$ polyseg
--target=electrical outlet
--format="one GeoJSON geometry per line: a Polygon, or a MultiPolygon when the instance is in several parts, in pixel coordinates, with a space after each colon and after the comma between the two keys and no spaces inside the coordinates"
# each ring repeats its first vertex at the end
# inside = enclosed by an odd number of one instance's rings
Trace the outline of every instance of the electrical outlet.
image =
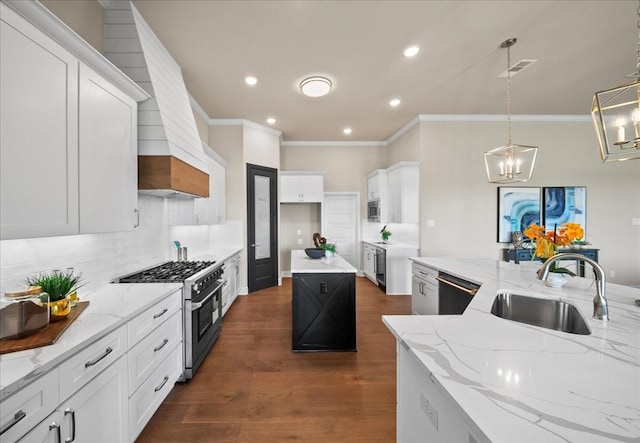
{"type": "Polygon", "coordinates": [[[610,277],[612,277],[612,278],[616,276],[616,271],[614,270],[610,270],[610,277]]]}
{"type": "Polygon", "coordinates": [[[297,235],[299,236],[302,235],[302,232],[299,228],[297,231],[297,235]]]}
{"type": "Polygon", "coordinates": [[[303,243],[303,239],[299,238],[298,240],[297,238],[297,243],[298,245],[302,245],[303,243]]]}
{"type": "Polygon", "coordinates": [[[420,406],[423,411],[428,418],[436,430],[438,429],[438,412],[435,408],[426,398],[421,392],[420,394],[420,406]]]}
{"type": "Polygon", "coordinates": [[[632,218],[632,225],[636,226],[640,225],[640,218],[632,218]]]}
{"type": "Polygon", "coordinates": [[[427,222],[427,227],[434,227],[435,225],[435,220],[431,219],[428,219],[427,222]]]}

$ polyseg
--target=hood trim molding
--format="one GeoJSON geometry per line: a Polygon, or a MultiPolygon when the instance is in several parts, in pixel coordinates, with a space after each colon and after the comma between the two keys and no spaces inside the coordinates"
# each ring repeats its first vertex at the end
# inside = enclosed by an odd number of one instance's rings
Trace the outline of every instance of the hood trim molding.
{"type": "Polygon", "coordinates": [[[157,192],[160,190],[167,190],[167,196],[178,192],[192,196],[209,198],[209,175],[197,168],[175,157],[168,155],[153,156],[138,156],[138,189],[141,191],[150,190],[155,190],[152,194],[160,196],[164,194],[157,192]]]}

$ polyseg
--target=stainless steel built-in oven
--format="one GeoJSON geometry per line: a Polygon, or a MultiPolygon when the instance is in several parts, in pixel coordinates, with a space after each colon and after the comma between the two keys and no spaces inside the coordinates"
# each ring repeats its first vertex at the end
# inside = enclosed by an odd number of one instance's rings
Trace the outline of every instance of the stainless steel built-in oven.
{"type": "Polygon", "coordinates": [[[132,274],[116,279],[120,283],[147,283],[170,282],[183,283],[182,295],[183,305],[183,353],[184,369],[181,381],[192,378],[194,374],[209,352],[220,335],[222,324],[222,289],[225,283],[221,278],[223,271],[222,265],[211,261],[184,261],[180,262],[169,262],[132,274]]]}
{"type": "Polygon", "coordinates": [[[185,289],[191,286],[191,298],[185,299],[184,310],[185,371],[184,378],[190,379],[201,364],[220,334],[222,323],[222,290],[224,283],[220,278],[213,278],[204,282],[189,284],[188,279],[185,283],[185,289]]]}
{"type": "Polygon", "coordinates": [[[381,222],[381,216],[380,199],[372,199],[374,200],[369,200],[367,205],[368,211],[368,222],[381,222]]]}

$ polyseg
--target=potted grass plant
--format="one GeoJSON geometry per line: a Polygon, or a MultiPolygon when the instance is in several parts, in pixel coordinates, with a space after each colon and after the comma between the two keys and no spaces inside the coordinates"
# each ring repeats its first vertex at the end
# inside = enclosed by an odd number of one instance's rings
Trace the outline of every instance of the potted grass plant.
{"type": "Polygon", "coordinates": [[[82,286],[81,281],[81,275],[74,274],[73,270],[70,269],[64,272],[57,270],[27,278],[26,283],[30,286],[40,286],[43,292],[45,292],[49,295],[50,321],[54,321],[61,320],[67,317],[71,309],[71,304],[70,295],[82,286]]]}

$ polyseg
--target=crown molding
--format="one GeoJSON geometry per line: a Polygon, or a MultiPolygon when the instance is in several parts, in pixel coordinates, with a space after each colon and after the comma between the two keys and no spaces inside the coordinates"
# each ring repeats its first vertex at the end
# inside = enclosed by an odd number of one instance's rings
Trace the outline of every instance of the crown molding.
{"type": "Polygon", "coordinates": [[[383,141],[283,141],[280,146],[287,147],[323,147],[329,146],[336,147],[359,147],[363,146],[370,147],[376,147],[387,146],[387,143],[383,141]]]}
{"type": "Polygon", "coordinates": [[[210,121],[211,119],[208,115],[192,95],[187,91],[191,107],[205,122],[206,123],[210,121]]]}
{"type": "MultiPolygon", "coordinates": [[[[509,115],[503,114],[420,114],[418,117],[420,122],[434,121],[439,122],[447,121],[448,122],[470,122],[507,121],[509,115]]],[[[591,115],[511,115],[511,121],[522,122],[581,122],[592,121],[591,115]]]]}

